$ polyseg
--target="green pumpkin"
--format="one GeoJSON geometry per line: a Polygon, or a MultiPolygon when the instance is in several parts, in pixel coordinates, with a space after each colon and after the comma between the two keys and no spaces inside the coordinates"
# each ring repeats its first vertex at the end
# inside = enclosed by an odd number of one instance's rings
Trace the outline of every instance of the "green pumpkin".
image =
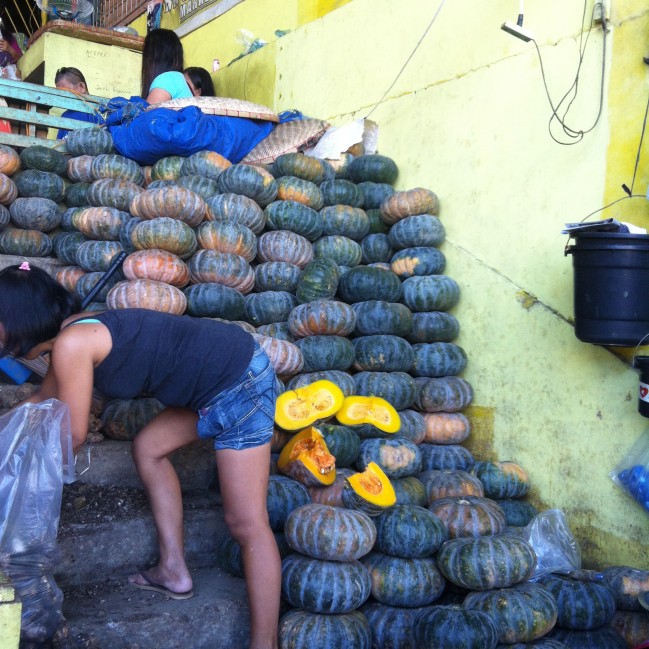
{"type": "Polygon", "coordinates": [[[522,583],[509,588],[498,589],[485,592],[473,592],[468,594],[464,601],[463,606],[469,609],[482,611],[490,616],[497,625],[499,632],[499,642],[510,645],[519,642],[530,642],[547,634],[554,626],[557,620],[558,611],[557,604],[551,593],[539,584],[531,583],[522,583]]]}
{"type": "MultiPolygon", "coordinates": [[[[222,253],[214,250],[200,249],[193,254],[188,261],[188,265],[192,283],[215,282],[236,289],[245,295],[251,291],[254,285],[254,272],[244,258],[232,253],[222,253]]],[[[136,227],[138,229],[141,225],[136,227]]]]}
{"type": "Polygon", "coordinates": [[[434,247],[440,245],[445,239],[445,229],[440,219],[434,215],[424,214],[420,214],[407,217],[393,225],[390,229],[388,234],[391,244],[395,250],[401,250],[416,247],[434,247]]]}
{"type": "Polygon", "coordinates": [[[70,207],[84,207],[89,205],[87,194],[90,184],[86,182],[78,182],[71,185],[67,188],[65,200],[70,207]]]}
{"type": "Polygon", "coordinates": [[[102,431],[109,439],[122,440],[132,440],[143,427],[163,410],[164,406],[157,399],[150,397],[143,397],[132,399],[117,399],[109,401],[104,407],[101,415],[102,431]]]}
{"type": "Polygon", "coordinates": [[[89,188],[87,192],[87,198],[90,205],[112,207],[129,213],[132,200],[144,191],[139,185],[129,181],[107,178],[94,181],[89,188]]]}
{"type": "Polygon", "coordinates": [[[218,153],[210,151],[199,151],[184,159],[180,168],[181,177],[190,176],[197,176],[216,181],[223,171],[232,165],[230,162],[218,153]]]}
{"type": "Polygon", "coordinates": [[[382,263],[386,263],[390,262],[394,252],[392,248],[387,234],[381,233],[368,234],[361,240],[362,260],[363,264],[382,263]]]}
{"type": "Polygon", "coordinates": [[[319,424],[317,427],[323,437],[329,451],[336,459],[336,469],[343,467],[350,467],[355,463],[358,457],[360,448],[360,439],[357,433],[350,427],[334,424],[319,424]]]}
{"type": "Polygon", "coordinates": [[[0,253],[8,255],[14,255],[32,257],[45,257],[49,256],[52,250],[52,241],[48,235],[37,230],[30,230],[8,227],[0,232],[0,253]]]}
{"type": "Polygon", "coordinates": [[[472,453],[466,447],[456,444],[445,445],[437,444],[421,443],[419,447],[422,457],[422,471],[435,470],[458,470],[467,471],[471,468],[475,461],[472,453]]]}
{"type": "Polygon", "coordinates": [[[416,390],[415,404],[417,409],[422,412],[457,412],[461,411],[470,405],[473,399],[473,389],[467,381],[458,377],[448,376],[440,378],[418,377],[414,379],[416,390]]]}
{"type": "MultiPolygon", "coordinates": [[[[482,484],[477,478],[467,471],[460,469],[425,469],[418,477],[425,487],[428,505],[441,498],[455,498],[469,496],[484,497],[484,490],[482,484]]],[[[420,451],[425,455],[424,451],[437,445],[420,445],[420,451]]]]}
{"type": "Polygon", "coordinates": [[[165,217],[151,220],[142,221],[136,224],[130,232],[131,242],[136,250],[151,249],[161,249],[174,253],[182,259],[186,259],[194,254],[197,244],[195,233],[187,224],[179,220],[165,217]]]}
{"type": "Polygon", "coordinates": [[[335,206],[339,205],[357,208],[363,207],[364,203],[364,195],[361,188],[348,180],[339,179],[323,181],[320,185],[320,190],[322,191],[324,204],[326,206],[335,206]]]}
{"type": "Polygon", "coordinates": [[[277,531],[282,531],[289,515],[293,510],[301,506],[310,502],[310,497],[308,489],[300,483],[286,476],[280,475],[273,475],[269,477],[267,493],[267,509],[269,517],[269,523],[272,530],[277,531]]]}
{"type": "Polygon", "coordinates": [[[14,200],[9,207],[9,213],[12,221],[17,227],[28,230],[38,230],[42,232],[49,232],[57,228],[61,222],[63,216],[55,202],[46,198],[30,197],[32,198],[18,198],[14,200]]]}
{"type": "Polygon", "coordinates": [[[77,253],[78,247],[88,239],[79,232],[60,232],[52,237],[52,249],[55,256],[61,261],[67,264],[76,265],[77,253]]]}
{"type": "Polygon", "coordinates": [[[273,172],[277,178],[284,176],[291,176],[303,179],[309,181],[318,185],[326,179],[327,175],[324,162],[317,158],[306,155],[302,153],[288,153],[280,155],[276,158],[273,164],[273,172]]]}
{"type": "Polygon", "coordinates": [[[286,321],[291,311],[297,304],[296,297],[289,293],[280,291],[269,291],[261,293],[252,293],[244,297],[244,311],[246,321],[256,327],[261,325],[275,322],[286,321]]]}
{"type": "Polygon", "coordinates": [[[442,311],[432,311],[428,312],[417,312],[412,314],[412,327],[410,332],[405,336],[412,343],[452,342],[459,334],[459,323],[455,316],[442,311]]]}
{"type": "Polygon", "coordinates": [[[481,461],[475,463],[472,469],[472,473],[480,480],[484,487],[485,495],[490,498],[519,498],[525,496],[529,490],[529,476],[520,466],[512,462],[487,462],[481,461]]]}
{"type": "Polygon", "coordinates": [[[315,183],[299,178],[291,176],[282,176],[277,181],[277,193],[276,195],[279,200],[292,200],[303,204],[317,211],[323,207],[324,203],[322,192],[315,183]]]}
{"type": "Polygon", "coordinates": [[[193,175],[188,175],[186,176],[182,176],[174,183],[178,186],[188,189],[198,195],[204,200],[214,197],[219,193],[218,185],[215,179],[193,175]]]}
{"type": "Polygon", "coordinates": [[[262,325],[256,327],[256,332],[261,335],[268,336],[287,341],[292,343],[295,342],[295,338],[290,331],[287,322],[276,322],[262,325]]]}
{"type": "Polygon", "coordinates": [[[443,274],[446,264],[446,260],[445,256],[441,251],[434,247],[417,246],[419,247],[410,247],[394,252],[389,260],[391,265],[391,269],[403,280],[409,277],[443,274]]]}
{"type": "Polygon", "coordinates": [[[380,603],[392,606],[416,607],[430,605],[440,597],[445,586],[445,582],[436,565],[435,559],[430,557],[424,558],[402,558],[373,551],[361,560],[369,572],[371,580],[371,596],[380,603]]]}
{"type": "Polygon", "coordinates": [[[350,374],[344,371],[336,370],[326,370],[328,371],[307,372],[296,375],[287,381],[286,386],[286,390],[295,390],[320,380],[326,380],[330,381],[338,386],[346,397],[355,394],[356,388],[354,381],[350,374]]]}
{"type": "Polygon", "coordinates": [[[255,276],[255,290],[259,292],[270,291],[285,291],[291,293],[295,293],[301,276],[301,269],[297,266],[289,262],[265,262],[258,265],[254,268],[255,276]]]}
{"type": "Polygon", "coordinates": [[[418,474],[421,470],[421,456],[418,446],[406,438],[393,434],[390,438],[368,438],[361,441],[358,457],[356,461],[357,468],[363,472],[371,462],[376,463],[389,478],[399,478],[418,474]]]}
{"type": "Polygon", "coordinates": [[[187,314],[196,317],[220,318],[226,320],[241,320],[244,315],[244,296],[236,289],[220,284],[212,282],[202,282],[186,287],[183,291],[187,299],[187,314]]]}
{"type": "Polygon", "coordinates": [[[399,413],[401,424],[398,434],[408,439],[418,445],[423,441],[426,433],[426,422],[422,414],[413,410],[405,409],[399,413]]]}
{"type": "Polygon", "coordinates": [[[347,237],[340,235],[321,236],[313,245],[314,258],[327,258],[334,262],[339,266],[354,267],[360,265],[362,258],[362,249],[359,243],[347,237]]]}
{"type": "Polygon", "coordinates": [[[460,295],[459,286],[452,278],[444,275],[433,275],[429,276],[416,276],[408,278],[403,282],[403,295],[402,300],[413,312],[428,311],[446,311],[458,303],[460,295]]]}
{"type": "Polygon", "coordinates": [[[293,200],[281,200],[272,202],[264,208],[267,228],[271,230],[288,230],[300,235],[314,243],[323,233],[323,219],[319,212],[304,204],[293,200]]]}
{"type": "Polygon", "coordinates": [[[211,197],[206,200],[209,212],[206,218],[209,220],[218,220],[234,221],[246,226],[257,235],[261,233],[265,227],[266,217],[264,211],[253,199],[246,196],[228,192],[211,197]]]}
{"type": "Polygon", "coordinates": [[[83,234],[90,239],[110,241],[119,241],[121,230],[126,222],[131,219],[130,214],[110,207],[89,207],[83,209],[75,215],[74,222],[78,230],[83,234]]]}
{"type": "Polygon", "coordinates": [[[368,181],[361,182],[356,186],[360,189],[363,195],[363,206],[366,211],[372,209],[378,210],[385,199],[395,193],[394,189],[390,184],[384,183],[379,183],[368,181]]]}
{"type": "Polygon", "coordinates": [[[296,340],[295,344],[302,353],[304,360],[303,372],[311,372],[333,370],[345,371],[354,363],[354,347],[351,341],[346,337],[334,335],[312,335],[296,340]]]}
{"type": "Polygon", "coordinates": [[[318,300],[331,300],[336,294],[338,287],[340,276],[339,266],[332,260],[325,258],[317,258],[309,262],[304,268],[296,289],[296,296],[299,302],[303,304],[312,302],[318,300]]]}
{"type": "Polygon", "coordinates": [[[258,259],[262,262],[281,261],[292,263],[303,270],[313,258],[313,246],[306,238],[293,232],[285,230],[278,230],[263,233],[258,239],[257,250],[258,259]]]}
{"type": "Polygon", "coordinates": [[[470,590],[483,591],[499,588],[508,588],[516,584],[526,581],[532,576],[536,563],[536,556],[531,546],[524,539],[511,535],[502,534],[476,537],[455,538],[443,543],[437,554],[437,561],[439,568],[445,577],[454,584],[470,590]]]}
{"type": "Polygon", "coordinates": [[[109,178],[120,180],[128,181],[140,186],[144,184],[144,174],[140,166],[133,160],[117,154],[100,154],[93,159],[91,167],[91,172],[94,180],[109,178]]]}
{"type": "Polygon", "coordinates": [[[433,343],[420,343],[412,345],[413,359],[411,373],[416,377],[442,377],[456,375],[462,373],[467,363],[467,356],[462,348],[452,343],[435,342],[433,343]]]}
{"type": "Polygon", "coordinates": [[[378,335],[383,334],[404,337],[408,335],[412,329],[413,315],[405,305],[398,303],[392,303],[381,300],[366,300],[368,301],[356,302],[352,306],[356,316],[356,324],[353,335],[359,336],[378,335]]]}
{"type": "Polygon", "coordinates": [[[355,374],[353,378],[356,388],[356,394],[363,396],[373,396],[380,397],[386,400],[397,410],[405,410],[413,404],[416,393],[414,379],[405,372],[376,372],[362,371],[355,374]]]}
{"type": "Polygon", "coordinates": [[[55,173],[33,169],[28,169],[15,175],[13,179],[20,196],[25,197],[36,197],[49,199],[57,203],[61,202],[65,196],[65,190],[66,186],[63,178],[55,173]]]}
{"type": "Polygon", "coordinates": [[[244,225],[230,221],[206,221],[196,226],[195,231],[199,248],[216,250],[220,252],[237,254],[250,263],[255,259],[257,248],[257,239],[254,233],[244,225]]]}
{"type": "Polygon", "coordinates": [[[337,614],[348,613],[360,607],[369,598],[371,585],[370,576],[364,565],[358,561],[350,561],[344,562],[319,560],[293,553],[282,560],[282,597],[293,606],[314,613],[337,614]]]}
{"type": "MultiPolygon", "coordinates": [[[[82,298],[86,298],[95,287],[99,281],[103,278],[104,273],[100,271],[90,271],[79,277],[75,286],[75,292],[82,298]]],[[[111,277],[94,297],[97,302],[105,302],[109,291],[118,282],[125,278],[118,272],[111,277]]]]}
{"type": "Polygon", "coordinates": [[[219,189],[223,194],[230,193],[246,196],[254,200],[259,206],[264,207],[276,199],[278,192],[278,185],[271,174],[258,167],[242,164],[235,164],[221,171],[217,179],[219,189]]]}
{"type": "Polygon", "coordinates": [[[285,648],[329,647],[339,649],[370,649],[372,645],[372,637],[369,625],[362,613],[355,611],[346,614],[330,615],[311,613],[301,610],[291,610],[281,618],[279,629],[279,646],[285,648]]]}
{"type": "Polygon", "coordinates": [[[603,570],[604,581],[609,587],[613,593],[616,603],[617,609],[627,611],[644,611],[638,599],[638,596],[649,591],[649,570],[638,569],[627,566],[611,566],[603,570]]]}
{"type": "Polygon", "coordinates": [[[397,501],[397,505],[407,505],[425,507],[427,504],[427,498],[425,486],[416,476],[406,476],[402,478],[396,478],[391,480],[395,493],[397,501]]]}
{"type": "Polygon", "coordinates": [[[448,538],[446,528],[435,514],[421,506],[405,504],[397,504],[374,519],[376,530],[376,537],[375,550],[393,556],[405,558],[425,558],[433,555],[448,538]]]}
{"type": "Polygon", "coordinates": [[[179,156],[168,156],[158,160],[151,168],[151,177],[153,181],[158,180],[177,180],[181,175],[181,169],[186,159],[186,158],[179,156]]]}
{"type": "Polygon", "coordinates": [[[370,209],[366,206],[365,208],[369,224],[369,230],[368,234],[380,233],[385,234],[389,233],[390,226],[384,222],[379,209],[370,209]]]}
{"type": "Polygon", "coordinates": [[[315,559],[340,562],[353,562],[370,552],[376,539],[376,529],[370,517],[362,512],[314,503],[310,503],[301,506],[292,511],[287,518],[284,531],[288,544],[294,551],[315,559]]]}
{"type": "Polygon", "coordinates": [[[81,266],[85,271],[105,272],[109,269],[115,256],[124,250],[118,241],[100,241],[90,240],[81,244],[77,251],[77,265],[81,266]]]}
{"type": "Polygon", "coordinates": [[[356,315],[351,306],[338,301],[323,299],[317,299],[295,307],[290,314],[288,320],[288,325],[295,338],[302,338],[314,335],[327,335],[348,336],[354,329],[356,321],[356,315]]]}
{"type": "Polygon", "coordinates": [[[388,302],[398,302],[401,295],[401,283],[398,277],[390,271],[379,268],[366,266],[358,266],[341,275],[338,291],[343,300],[349,303],[363,302],[369,300],[380,300],[388,302]]]}
{"type": "Polygon", "coordinates": [[[438,649],[442,647],[446,649],[495,649],[498,641],[498,628],[490,616],[480,611],[468,609],[457,605],[433,606],[422,612],[416,619],[413,633],[415,641],[413,645],[419,649],[438,649]]]}
{"type": "MultiPolygon", "coordinates": [[[[134,228],[144,220],[138,217],[132,217],[123,224],[120,230],[119,236],[119,240],[126,252],[131,253],[137,251],[133,243],[131,235],[134,228]]],[[[195,236],[194,241],[195,243],[195,236]]]]}
{"type": "Polygon", "coordinates": [[[100,127],[91,127],[71,131],[67,134],[65,141],[67,152],[72,156],[79,156],[86,155],[95,156],[113,152],[113,139],[111,134],[106,128],[100,127]]]}
{"type": "Polygon", "coordinates": [[[331,205],[320,210],[320,214],[323,226],[322,232],[323,236],[333,236],[337,235],[346,237],[355,241],[360,241],[369,233],[369,221],[366,214],[361,208],[344,205],[331,205]]]}
{"type": "Polygon", "coordinates": [[[557,626],[566,629],[583,631],[595,629],[604,625],[610,624],[615,613],[615,599],[613,593],[606,583],[574,579],[555,574],[542,576],[539,583],[551,593],[558,605],[558,611],[557,626]]]}
{"type": "Polygon", "coordinates": [[[414,355],[412,346],[403,337],[383,334],[378,335],[362,336],[352,340],[355,351],[354,369],[360,371],[407,372],[412,368],[414,355]]]}
{"type": "Polygon", "coordinates": [[[495,501],[504,512],[507,526],[512,527],[526,527],[538,513],[537,507],[524,500],[507,498],[499,499],[494,498],[495,501]]]}
{"type": "Polygon", "coordinates": [[[348,175],[349,179],[356,183],[367,182],[383,183],[393,185],[397,178],[398,174],[398,168],[395,162],[390,158],[386,156],[378,154],[365,154],[352,159],[348,168],[348,175]]]}
{"type": "Polygon", "coordinates": [[[59,151],[53,148],[39,145],[35,145],[24,148],[20,154],[21,165],[25,169],[33,169],[63,175],[67,172],[67,161],[65,156],[59,151]]]}

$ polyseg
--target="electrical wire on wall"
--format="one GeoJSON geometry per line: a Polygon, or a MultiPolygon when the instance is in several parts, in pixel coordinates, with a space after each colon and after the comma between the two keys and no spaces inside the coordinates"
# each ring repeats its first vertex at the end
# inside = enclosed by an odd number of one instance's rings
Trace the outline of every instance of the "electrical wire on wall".
{"type": "Polygon", "coordinates": [[[365,117],[367,120],[374,111],[385,99],[396,83],[423,41],[433,25],[446,1],[447,0],[441,0],[431,20],[419,40],[392,82],[383,95],[376,103],[365,117]]]}
{"type": "Polygon", "coordinates": [[[548,125],[549,134],[554,141],[562,145],[573,145],[581,142],[584,136],[594,130],[599,122],[603,110],[607,45],[607,28],[604,7],[601,2],[594,5],[587,34],[584,39],[584,26],[587,10],[587,0],[584,0],[579,45],[579,59],[575,78],[570,87],[555,106],[550,95],[539,45],[535,39],[531,39],[537,50],[544,87],[552,112],[548,125]],[[598,112],[594,122],[590,127],[583,129],[574,129],[566,123],[567,116],[578,94],[581,70],[586,50],[595,22],[595,11],[601,12],[601,18],[603,34],[602,39],[602,55],[600,88],[598,112]],[[568,140],[564,141],[558,138],[553,131],[553,125],[556,121],[568,140]]]}

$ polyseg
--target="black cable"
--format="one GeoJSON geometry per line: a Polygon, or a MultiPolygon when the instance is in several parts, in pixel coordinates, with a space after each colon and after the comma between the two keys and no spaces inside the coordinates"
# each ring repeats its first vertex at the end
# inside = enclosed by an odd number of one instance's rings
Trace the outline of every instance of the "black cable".
{"type": "Polygon", "coordinates": [[[583,222],[590,217],[622,201],[627,200],[631,198],[642,198],[646,200],[647,197],[643,194],[636,195],[632,194],[630,195],[626,195],[620,198],[615,200],[608,204],[592,212],[586,216],[582,218],[583,219],[579,222],[583,222]]]}
{"type": "Polygon", "coordinates": [[[628,193],[626,194],[632,195],[641,153],[641,150],[645,133],[647,123],[647,119],[649,112],[649,98],[645,112],[641,134],[640,140],[636,156],[633,177],[630,191],[623,183],[622,188],[628,193]]]}
{"type": "Polygon", "coordinates": [[[594,122],[588,129],[575,130],[565,123],[568,112],[576,97],[579,81],[579,77],[586,49],[593,26],[595,5],[591,17],[591,22],[585,42],[582,49],[583,35],[583,27],[586,5],[585,0],[580,41],[580,53],[577,71],[574,82],[559,103],[555,106],[550,95],[540,50],[539,46],[535,39],[532,39],[537,51],[544,87],[552,112],[548,125],[548,130],[551,138],[559,144],[566,146],[576,144],[582,140],[585,135],[593,130],[597,125],[603,112],[606,57],[607,48],[605,22],[603,20],[603,38],[600,94],[598,112],[594,122]],[[572,138],[573,142],[565,142],[558,139],[552,132],[551,127],[554,120],[558,121],[567,137],[572,138]],[[574,88],[574,94],[562,117],[558,112],[561,106],[574,88]]]}

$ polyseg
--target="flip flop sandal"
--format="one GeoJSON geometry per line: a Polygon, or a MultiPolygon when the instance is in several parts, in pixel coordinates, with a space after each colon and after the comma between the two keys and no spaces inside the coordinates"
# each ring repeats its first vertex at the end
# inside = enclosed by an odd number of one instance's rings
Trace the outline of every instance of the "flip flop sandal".
{"type": "Polygon", "coordinates": [[[133,581],[129,581],[130,584],[140,589],[152,591],[176,600],[185,600],[191,598],[193,595],[193,590],[182,592],[177,592],[172,590],[161,584],[155,582],[143,572],[139,572],[139,576],[147,583],[141,584],[133,581]]]}

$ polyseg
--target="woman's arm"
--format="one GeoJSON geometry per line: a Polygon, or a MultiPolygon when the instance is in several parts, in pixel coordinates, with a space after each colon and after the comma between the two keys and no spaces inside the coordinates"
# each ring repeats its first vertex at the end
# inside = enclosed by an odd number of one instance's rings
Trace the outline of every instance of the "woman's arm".
{"type": "Polygon", "coordinates": [[[147,103],[152,104],[160,103],[167,101],[171,99],[171,94],[165,90],[161,88],[153,88],[149,93],[146,99],[147,103]]]}

